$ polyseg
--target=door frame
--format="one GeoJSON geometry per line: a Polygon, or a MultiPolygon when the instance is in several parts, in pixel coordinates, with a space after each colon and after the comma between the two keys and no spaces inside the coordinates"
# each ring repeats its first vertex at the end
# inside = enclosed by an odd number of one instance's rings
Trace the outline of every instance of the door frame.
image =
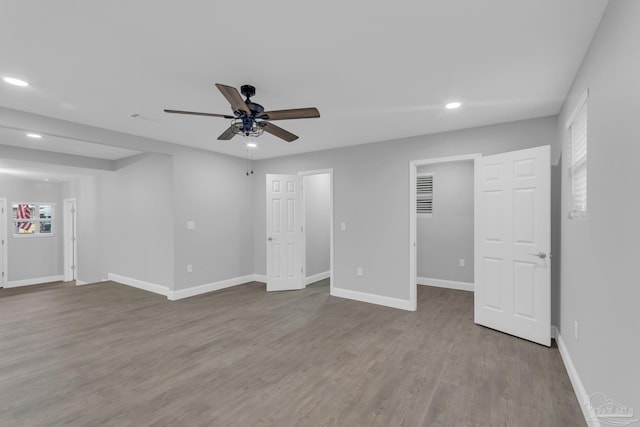
{"type": "MultiPolygon", "coordinates": [[[[334,197],[333,182],[333,168],[329,168],[327,169],[323,169],[297,172],[298,174],[304,182],[304,176],[325,174],[329,174],[329,217],[330,239],[329,245],[330,247],[330,272],[329,276],[330,284],[330,294],[333,294],[334,284],[334,205],[333,201],[334,197]]],[[[306,261],[306,238],[305,205],[306,195],[304,185],[302,185],[301,221],[302,229],[301,242],[303,273],[303,280],[305,280],[305,288],[306,286],[306,274],[307,270],[306,261]]]]}
{"type": "MultiPolygon", "coordinates": [[[[478,182],[478,162],[482,157],[481,153],[463,155],[415,160],[409,162],[409,193],[410,205],[409,212],[409,296],[410,310],[417,311],[417,216],[416,212],[417,208],[417,168],[424,165],[462,161],[473,161],[474,173],[474,195],[475,195],[478,182]]],[[[478,217],[477,206],[474,196],[474,257],[476,250],[476,232],[477,228],[476,223],[478,217]]],[[[474,273],[474,284],[477,279],[474,273]]]]}
{"type": "Polygon", "coordinates": [[[64,281],[68,281],[77,280],[77,206],[77,202],[75,198],[63,199],[63,218],[64,222],[63,237],[64,242],[63,247],[64,269],[63,268],[64,277],[64,281]],[[72,260],[69,259],[71,250],[73,248],[72,260]],[[76,239],[71,249],[72,238],[76,239]],[[74,212],[70,212],[71,207],[73,207],[74,212]]]}
{"type": "Polygon", "coordinates": [[[0,248],[2,259],[2,270],[0,274],[0,287],[5,287],[8,280],[8,237],[7,233],[8,229],[7,225],[8,223],[7,198],[0,198],[0,228],[2,232],[1,237],[4,241],[0,248]],[[5,274],[1,274],[3,272],[5,274]]]}

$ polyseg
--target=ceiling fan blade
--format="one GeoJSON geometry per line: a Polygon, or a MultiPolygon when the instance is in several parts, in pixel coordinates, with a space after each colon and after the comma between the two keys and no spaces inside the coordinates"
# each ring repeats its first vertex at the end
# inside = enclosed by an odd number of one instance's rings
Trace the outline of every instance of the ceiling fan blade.
{"type": "Polygon", "coordinates": [[[233,126],[231,126],[223,132],[217,139],[220,140],[229,140],[233,138],[236,134],[233,129],[233,126]]]}
{"type": "Polygon", "coordinates": [[[295,141],[299,137],[271,123],[267,122],[261,122],[257,124],[259,124],[265,131],[286,141],[289,142],[295,141]]]}
{"type": "Polygon", "coordinates": [[[234,111],[242,111],[248,114],[252,114],[250,110],[244,101],[241,95],[235,87],[233,87],[217,83],[216,82],[216,86],[231,105],[234,111]]]}
{"type": "Polygon", "coordinates": [[[236,117],[229,115],[217,114],[213,113],[193,112],[189,111],[173,110],[165,109],[164,112],[169,113],[177,114],[192,115],[204,116],[215,117],[220,117],[229,119],[233,119],[236,117]]]}
{"type": "Polygon", "coordinates": [[[299,109],[292,109],[272,111],[264,112],[260,116],[266,120],[285,120],[292,119],[315,118],[319,118],[320,114],[317,108],[301,108],[299,109]]]}

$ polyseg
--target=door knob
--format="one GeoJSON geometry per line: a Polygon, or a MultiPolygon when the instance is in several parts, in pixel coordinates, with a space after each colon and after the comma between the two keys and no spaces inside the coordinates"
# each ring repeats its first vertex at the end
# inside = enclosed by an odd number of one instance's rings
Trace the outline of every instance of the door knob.
{"type": "Polygon", "coordinates": [[[547,256],[548,255],[544,252],[541,251],[537,253],[528,253],[531,255],[536,256],[542,259],[545,259],[547,256]]]}
{"type": "Polygon", "coordinates": [[[274,239],[272,237],[268,237],[268,241],[272,241],[274,239]]]}

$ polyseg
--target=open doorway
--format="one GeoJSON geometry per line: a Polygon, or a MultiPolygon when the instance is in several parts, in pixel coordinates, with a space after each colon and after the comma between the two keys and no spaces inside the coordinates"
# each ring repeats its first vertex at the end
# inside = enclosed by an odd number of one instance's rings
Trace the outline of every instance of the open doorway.
{"type": "Polygon", "coordinates": [[[417,284],[462,290],[473,291],[474,275],[474,169],[472,160],[462,160],[453,162],[434,163],[417,166],[417,227],[416,231],[417,253],[417,284]]]}
{"type": "Polygon", "coordinates": [[[329,279],[329,292],[333,292],[334,284],[332,278],[333,260],[333,169],[325,169],[300,172],[296,175],[266,174],[266,253],[267,291],[279,291],[304,289],[309,284],[329,279]],[[307,233],[304,220],[315,222],[314,217],[318,217],[320,226],[312,225],[313,232],[307,233]],[[328,253],[328,274],[326,262],[326,221],[328,221],[329,238],[328,253]],[[303,182],[309,183],[309,189],[305,194],[303,182]],[[316,234],[322,234],[322,238],[316,239],[316,234]],[[311,269],[307,275],[307,263],[311,269]],[[325,175],[320,178],[313,178],[317,175],[325,175]],[[308,205],[305,210],[305,199],[308,205]]]}
{"type": "Polygon", "coordinates": [[[300,173],[302,181],[302,257],[304,276],[304,285],[325,288],[328,293],[331,285],[331,232],[332,228],[331,221],[332,216],[331,195],[331,173],[327,172],[312,171],[300,173]]]}
{"type": "MultiPolygon", "coordinates": [[[[484,156],[472,155],[410,162],[410,303],[415,311],[417,307],[417,207],[425,204],[418,201],[418,169],[424,165],[428,165],[472,160],[474,172],[473,232],[474,236],[473,254],[474,272],[473,277],[474,323],[548,346],[551,338],[550,311],[551,306],[550,285],[550,146],[540,146],[521,150],[484,156]]],[[[432,202],[437,204],[437,197],[432,202]]]]}
{"type": "Polygon", "coordinates": [[[474,226],[475,208],[474,197],[476,161],[482,157],[480,153],[460,156],[410,161],[410,301],[413,310],[417,310],[417,284],[468,290],[473,290],[474,274],[474,226]]]}

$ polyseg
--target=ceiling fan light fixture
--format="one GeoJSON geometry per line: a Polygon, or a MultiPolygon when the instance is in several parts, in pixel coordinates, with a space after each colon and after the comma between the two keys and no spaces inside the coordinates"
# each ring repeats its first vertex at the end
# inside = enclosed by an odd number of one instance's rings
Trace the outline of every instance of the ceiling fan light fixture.
{"type": "Polygon", "coordinates": [[[265,111],[263,106],[250,100],[255,93],[255,87],[248,85],[243,85],[241,89],[247,100],[243,100],[241,95],[236,88],[218,83],[214,84],[231,105],[233,115],[166,109],[166,113],[216,117],[231,119],[231,125],[216,139],[221,140],[230,140],[236,135],[241,135],[247,138],[261,136],[265,131],[287,142],[293,142],[299,137],[272,123],[270,121],[295,119],[320,118],[320,113],[316,107],[269,111],[265,111]]]}
{"type": "Polygon", "coordinates": [[[29,86],[29,83],[23,80],[14,77],[6,76],[8,77],[3,77],[3,81],[14,86],[25,87],[29,86]]]}
{"type": "Polygon", "coordinates": [[[450,102],[445,105],[445,108],[448,109],[455,109],[459,108],[462,104],[460,102],[454,101],[456,102],[450,102]]]}
{"type": "Polygon", "coordinates": [[[254,119],[250,117],[241,117],[232,120],[230,129],[236,134],[241,135],[247,137],[259,137],[264,131],[263,127],[254,119]]]}

